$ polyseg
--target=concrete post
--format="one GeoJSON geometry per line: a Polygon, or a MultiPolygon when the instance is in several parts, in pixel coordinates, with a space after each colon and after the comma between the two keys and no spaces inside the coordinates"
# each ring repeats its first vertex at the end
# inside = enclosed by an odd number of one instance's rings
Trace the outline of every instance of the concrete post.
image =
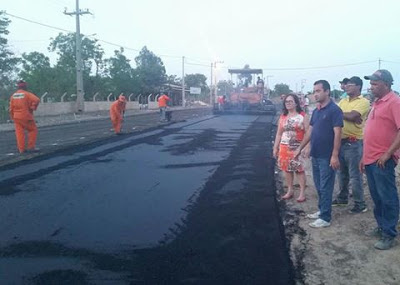
{"type": "Polygon", "coordinates": [[[61,100],[60,98],[61,102],[64,102],[64,99],[67,94],[67,92],[66,92],[61,96],[61,100]]]}
{"type": "Polygon", "coordinates": [[[42,103],[46,102],[44,100],[45,98],[48,94],[48,92],[45,92],[41,97],[41,103],[42,103]]]}
{"type": "Polygon", "coordinates": [[[96,102],[96,98],[99,94],[99,92],[96,92],[93,97],[93,102],[96,102]]]}
{"type": "Polygon", "coordinates": [[[107,101],[110,102],[110,98],[113,94],[114,93],[110,93],[107,97],[107,101]]]}

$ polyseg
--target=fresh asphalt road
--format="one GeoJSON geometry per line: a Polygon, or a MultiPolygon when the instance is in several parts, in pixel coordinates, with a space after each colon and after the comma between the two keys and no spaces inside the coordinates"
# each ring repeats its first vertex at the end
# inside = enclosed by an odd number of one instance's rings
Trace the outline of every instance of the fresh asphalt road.
{"type": "MultiPolygon", "coordinates": [[[[114,136],[110,119],[108,116],[93,120],[86,120],[40,127],[38,133],[37,146],[43,153],[54,152],[70,146],[74,146],[78,144],[85,144],[114,136]]],[[[123,124],[122,130],[129,133],[142,131],[152,127],[163,125],[159,120],[159,116],[158,112],[138,114],[125,117],[123,124]]],[[[13,161],[21,159],[18,155],[16,144],[15,134],[13,130],[0,131],[0,166],[13,161]]],[[[195,108],[183,110],[174,110],[172,114],[172,121],[180,121],[206,115],[211,113],[210,108],[195,108]]]]}
{"type": "Polygon", "coordinates": [[[78,147],[0,168],[0,280],[6,284],[32,283],[41,284],[60,284],[61,280],[66,280],[72,284],[208,284],[257,284],[268,280],[278,284],[292,284],[292,274],[274,192],[273,161],[270,155],[273,129],[273,116],[216,116],[207,115],[136,134],[131,134],[86,147],[78,147]]]}

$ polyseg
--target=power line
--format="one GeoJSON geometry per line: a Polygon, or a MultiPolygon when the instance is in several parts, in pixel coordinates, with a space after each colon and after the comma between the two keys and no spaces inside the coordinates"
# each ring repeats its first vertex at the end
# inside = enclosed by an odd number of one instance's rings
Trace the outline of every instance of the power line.
{"type": "Polygon", "coordinates": [[[392,63],[396,64],[400,64],[400,62],[393,61],[381,60],[383,62],[392,63]]]}
{"type": "Polygon", "coordinates": [[[4,12],[4,14],[5,14],[12,17],[25,21],[42,26],[49,28],[66,32],[71,33],[73,33],[73,31],[57,27],[50,25],[45,24],[38,22],[25,18],[11,14],[7,12],[4,12]]]}
{"type": "MultiPolygon", "coordinates": [[[[367,64],[372,63],[376,63],[376,60],[372,61],[367,61],[351,63],[334,65],[319,66],[309,67],[300,67],[278,68],[262,68],[263,70],[268,71],[287,71],[306,70],[310,70],[325,69],[352,66],[367,64]]],[[[42,26],[49,28],[66,32],[73,33],[73,31],[65,29],[50,25],[45,24],[25,18],[18,16],[5,12],[6,15],[25,21],[42,26]]],[[[139,49],[133,48],[101,39],[90,35],[84,36],[94,39],[98,41],[112,46],[121,47],[125,49],[137,52],[142,51],[139,49]]],[[[176,55],[158,54],[158,56],[162,57],[177,58],[181,59],[181,56],[176,55]]],[[[185,64],[189,65],[198,66],[209,67],[209,65],[197,63],[193,63],[185,62],[185,64]]],[[[389,61],[385,61],[381,60],[383,62],[393,63],[400,64],[400,62],[389,61]]],[[[225,66],[218,67],[224,69],[228,69],[231,67],[225,66]]],[[[196,60],[195,58],[187,57],[185,58],[188,59],[196,60]]],[[[203,62],[203,59],[198,60],[203,62]]],[[[204,63],[206,60],[204,58],[204,63]]]]}
{"type": "Polygon", "coordinates": [[[209,65],[195,63],[193,63],[185,62],[186,65],[200,66],[209,68],[211,66],[209,65]]]}
{"type": "MultiPolygon", "coordinates": [[[[32,20],[5,12],[6,15],[25,21],[42,26],[56,30],[57,30],[70,33],[74,33],[74,31],[69,30],[54,26],[46,24],[45,24],[32,20]]],[[[142,50],[138,49],[137,49],[126,46],[101,39],[91,35],[83,35],[85,36],[94,39],[98,41],[112,46],[121,47],[127,50],[129,50],[139,52],[142,50]]],[[[158,54],[158,56],[163,57],[177,58],[181,59],[181,56],[173,55],[162,54],[158,54]]]]}
{"type": "Polygon", "coordinates": [[[365,62],[360,62],[344,64],[334,65],[321,66],[307,67],[300,67],[282,68],[262,68],[263,70],[272,71],[278,71],[283,70],[281,71],[300,70],[306,70],[321,69],[325,69],[341,67],[352,66],[366,64],[372,63],[376,63],[376,61],[363,61],[365,62]]]}

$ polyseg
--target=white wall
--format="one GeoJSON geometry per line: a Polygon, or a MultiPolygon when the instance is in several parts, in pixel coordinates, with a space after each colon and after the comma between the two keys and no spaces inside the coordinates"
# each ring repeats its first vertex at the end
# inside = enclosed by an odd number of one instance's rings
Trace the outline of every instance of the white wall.
{"type": "MultiPolygon", "coordinates": [[[[76,102],[53,102],[51,103],[40,103],[38,108],[35,112],[35,116],[48,116],[64,114],[73,113],[75,112],[75,106],[76,102]]],[[[85,102],[85,112],[89,112],[106,111],[110,109],[112,102],[102,101],[97,102],[93,102],[87,101],[89,102],[85,102]]],[[[136,101],[127,102],[126,109],[128,110],[139,109],[139,103],[136,101]]],[[[148,109],[157,109],[158,107],[157,102],[149,102],[148,109]]]]}

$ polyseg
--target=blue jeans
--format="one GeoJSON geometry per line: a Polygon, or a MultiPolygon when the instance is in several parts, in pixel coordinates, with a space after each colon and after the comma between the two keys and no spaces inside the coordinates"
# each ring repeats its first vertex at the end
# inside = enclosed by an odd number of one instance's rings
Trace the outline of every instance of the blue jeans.
{"type": "Polygon", "coordinates": [[[353,197],[355,204],[361,207],[365,207],[363,184],[362,183],[362,175],[359,170],[359,163],[362,156],[362,152],[363,144],[362,140],[359,140],[355,142],[342,141],[340,152],[340,171],[338,171],[339,189],[339,193],[337,197],[338,200],[343,202],[348,201],[349,193],[349,182],[351,181],[353,197]]]}
{"type": "Polygon", "coordinates": [[[160,120],[165,121],[166,119],[166,107],[160,107],[160,120]]]}
{"type": "Polygon", "coordinates": [[[318,205],[320,213],[320,219],[321,219],[327,222],[331,222],[331,216],[332,200],[335,178],[335,172],[330,166],[330,159],[324,158],[316,158],[312,157],[312,166],[313,178],[314,182],[319,198],[318,205]]]}
{"type": "Polygon", "coordinates": [[[374,215],[378,225],[382,230],[383,234],[387,236],[393,237],[397,236],[397,229],[396,229],[399,218],[399,199],[396,186],[395,177],[395,168],[396,164],[392,158],[386,162],[384,169],[379,168],[376,163],[365,166],[366,173],[371,196],[374,202],[374,215]]]}

